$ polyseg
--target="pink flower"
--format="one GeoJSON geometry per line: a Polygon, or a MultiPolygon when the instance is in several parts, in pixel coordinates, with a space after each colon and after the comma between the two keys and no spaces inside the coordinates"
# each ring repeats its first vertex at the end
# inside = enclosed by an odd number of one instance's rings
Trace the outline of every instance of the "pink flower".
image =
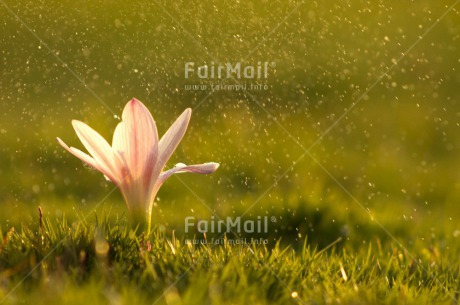
{"type": "Polygon", "coordinates": [[[174,173],[189,172],[203,174],[213,173],[218,168],[219,164],[213,162],[195,165],[178,164],[173,168],[163,172],[163,169],[185,133],[191,116],[191,108],[186,109],[176,120],[160,140],[158,139],[157,128],[152,116],[146,107],[139,101],[133,98],[124,108],[121,121],[116,128],[113,137],[112,146],[99,134],[87,125],[74,119],[72,124],[79,138],[88,151],[89,155],[76,148],[67,146],[61,139],[57,138],[58,142],[72,154],[94,168],[101,172],[121,190],[129,210],[131,226],[144,230],[146,222],[148,232],[150,232],[152,207],[156,194],[163,183],[174,173]]]}

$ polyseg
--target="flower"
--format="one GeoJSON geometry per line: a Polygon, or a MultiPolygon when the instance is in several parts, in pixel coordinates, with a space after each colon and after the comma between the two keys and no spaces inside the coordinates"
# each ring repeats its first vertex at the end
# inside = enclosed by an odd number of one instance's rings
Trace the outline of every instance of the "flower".
{"type": "Polygon", "coordinates": [[[150,232],[152,206],[159,188],[172,174],[186,172],[205,174],[213,173],[218,168],[219,164],[213,162],[194,165],[187,165],[180,163],[171,169],[163,171],[165,165],[178,145],[186,131],[191,115],[191,109],[187,108],[176,120],[159,141],[157,129],[152,116],[144,104],[134,98],[125,105],[122,115],[122,120],[115,129],[111,146],[101,135],[82,122],[73,119],[72,124],[79,138],[88,151],[89,155],[76,148],[67,146],[60,138],[56,139],[64,148],[87,164],[103,173],[107,179],[113,182],[121,190],[129,211],[130,221],[133,228],[137,226],[139,230],[145,230],[146,223],[148,232],[150,232]]]}

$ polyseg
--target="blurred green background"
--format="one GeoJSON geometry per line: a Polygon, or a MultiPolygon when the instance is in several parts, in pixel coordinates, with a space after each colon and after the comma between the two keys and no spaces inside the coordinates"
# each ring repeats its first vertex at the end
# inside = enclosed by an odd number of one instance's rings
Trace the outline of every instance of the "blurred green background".
{"type": "MultiPolygon", "coordinates": [[[[178,1],[32,1],[7,1],[0,2],[0,182],[0,226],[3,231],[21,224],[37,226],[37,206],[53,219],[64,215],[78,222],[77,212],[92,218],[111,209],[111,217],[125,218],[124,202],[118,191],[107,196],[113,188],[99,173],[88,168],[58,145],[55,139],[59,135],[68,145],[83,148],[69,122],[75,118],[88,123],[109,141],[124,105],[134,96],[151,109],[161,135],[187,106],[194,109],[188,132],[169,164],[182,163],[220,162],[221,166],[215,174],[208,176],[184,175],[168,180],[159,193],[153,217],[153,224],[182,236],[184,217],[193,215],[198,219],[210,219],[212,214],[205,204],[219,217],[245,215],[249,219],[267,215],[276,219],[270,225],[270,240],[281,239],[293,243],[307,236],[309,241],[324,246],[339,237],[359,245],[372,238],[389,239],[376,220],[406,246],[414,243],[451,245],[460,241],[460,129],[460,23],[459,8],[454,8],[431,29],[432,24],[447,11],[452,1],[178,1]],[[268,90],[236,91],[185,90],[185,85],[217,83],[213,79],[184,78],[184,65],[188,61],[198,65],[229,62],[255,65],[259,62],[276,63],[262,83],[268,85],[268,90]],[[356,102],[356,106],[318,142],[319,138],[356,102]],[[307,148],[320,165],[304,152],[307,148]],[[381,78],[396,61],[396,66],[381,78]]],[[[257,80],[239,80],[249,86],[257,80]]]]}

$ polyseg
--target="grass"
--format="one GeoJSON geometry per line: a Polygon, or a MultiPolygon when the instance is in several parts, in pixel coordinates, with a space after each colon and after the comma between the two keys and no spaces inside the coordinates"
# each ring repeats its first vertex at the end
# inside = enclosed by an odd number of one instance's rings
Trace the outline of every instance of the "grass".
{"type": "Polygon", "coordinates": [[[416,244],[405,250],[390,242],[383,244],[376,237],[360,247],[352,246],[341,238],[327,247],[322,249],[310,245],[305,237],[300,249],[296,250],[279,242],[266,245],[236,245],[231,243],[231,233],[224,237],[225,242],[220,245],[203,244],[195,245],[172,234],[167,234],[156,228],[148,242],[121,223],[113,223],[106,214],[98,221],[89,221],[82,218],[70,225],[65,218],[53,222],[49,218],[37,219],[37,225],[32,228],[11,229],[1,234],[0,261],[1,271],[0,304],[47,304],[51,303],[81,304],[91,300],[91,304],[245,304],[250,303],[258,304],[457,304],[460,293],[458,247],[447,249],[435,244],[428,249],[416,244]]]}
{"type": "Polygon", "coordinates": [[[0,304],[176,304],[458,304],[460,285],[460,173],[460,106],[458,44],[460,33],[458,6],[440,18],[455,1],[437,1],[295,1],[198,1],[84,2],[60,1],[25,3],[5,0],[0,7],[1,31],[0,92],[0,304]],[[186,107],[194,108],[189,128],[168,167],[178,162],[190,164],[212,161],[222,164],[217,172],[209,176],[182,175],[168,180],[159,192],[153,212],[154,232],[148,242],[126,228],[126,211],[121,195],[95,171],[85,167],[56,143],[57,135],[72,146],[83,148],[70,125],[71,118],[86,122],[110,140],[124,104],[135,96],[153,112],[160,135],[186,107]],[[264,83],[270,89],[261,91],[189,91],[184,86],[192,84],[215,84],[215,80],[184,79],[184,63],[235,63],[245,58],[245,65],[268,61],[275,63],[264,83]],[[246,246],[232,243],[236,236],[229,232],[221,245],[197,245],[186,243],[191,238],[210,241],[221,234],[184,233],[185,217],[208,221],[213,214],[221,218],[244,215],[244,219],[270,218],[268,234],[241,234],[241,238],[264,238],[268,244],[246,246]],[[37,207],[42,206],[43,217],[38,218],[37,207]],[[354,108],[337,121],[353,104],[354,108]],[[388,71],[399,57],[399,63],[388,71]]]}

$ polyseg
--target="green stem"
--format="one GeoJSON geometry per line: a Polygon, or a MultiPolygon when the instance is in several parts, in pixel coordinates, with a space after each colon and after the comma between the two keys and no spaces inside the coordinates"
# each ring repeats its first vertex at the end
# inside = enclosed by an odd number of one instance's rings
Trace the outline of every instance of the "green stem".
{"type": "Polygon", "coordinates": [[[146,238],[147,240],[150,236],[151,230],[152,211],[152,205],[150,205],[148,210],[147,213],[147,224],[148,222],[147,231],[146,238]]]}
{"type": "Polygon", "coordinates": [[[131,229],[136,230],[136,234],[139,236],[147,232],[150,232],[150,213],[143,208],[134,208],[130,210],[130,220],[129,218],[131,229]]]}

